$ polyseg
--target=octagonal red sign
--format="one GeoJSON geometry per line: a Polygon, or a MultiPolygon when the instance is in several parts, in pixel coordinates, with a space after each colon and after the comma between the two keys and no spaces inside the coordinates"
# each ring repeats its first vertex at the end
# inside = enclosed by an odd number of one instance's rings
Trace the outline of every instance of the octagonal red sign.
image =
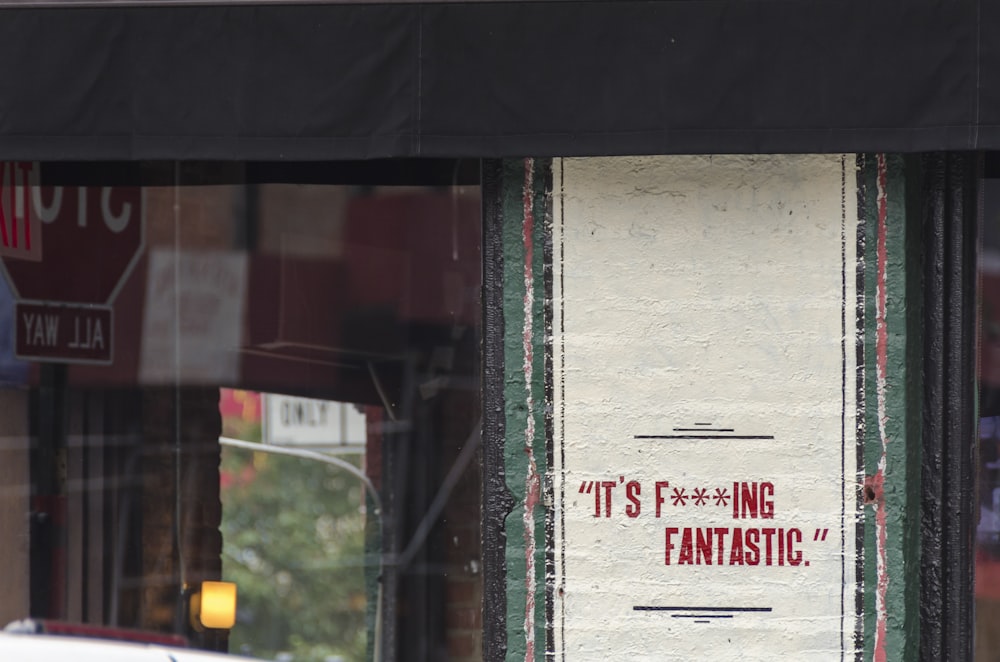
{"type": "Polygon", "coordinates": [[[39,163],[0,162],[0,254],[2,267],[17,299],[24,301],[101,305],[110,304],[139,258],[144,245],[144,214],[142,189],[138,187],[98,186],[38,186],[39,163]]]}

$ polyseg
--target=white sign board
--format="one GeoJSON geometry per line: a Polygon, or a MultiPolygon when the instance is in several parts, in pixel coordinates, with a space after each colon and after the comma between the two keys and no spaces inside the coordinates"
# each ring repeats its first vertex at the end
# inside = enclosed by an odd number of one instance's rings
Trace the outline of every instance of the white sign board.
{"type": "Polygon", "coordinates": [[[854,659],[856,621],[857,422],[856,335],[857,212],[854,157],[829,156],[675,157],[555,160],[553,224],[553,466],[555,507],[553,624],[557,660],[678,660],[749,661],[854,659]]]}
{"type": "Polygon", "coordinates": [[[240,376],[240,353],[246,296],[248,267],[246,253],[221,251],[175,251],[158,248],[150,252],[146,290],[140,377],[141,383],[166,383],[177,381],[192,383],[237,383],[240,376]]]}
{"type": "Polygon", "coordinates": [[[366,417],[354,404],[274,394],[265,394],[263,412],[263,435],[265,443],[287,446],[306,446],[317,450],[364,453],[366,439],[366,417]]]}

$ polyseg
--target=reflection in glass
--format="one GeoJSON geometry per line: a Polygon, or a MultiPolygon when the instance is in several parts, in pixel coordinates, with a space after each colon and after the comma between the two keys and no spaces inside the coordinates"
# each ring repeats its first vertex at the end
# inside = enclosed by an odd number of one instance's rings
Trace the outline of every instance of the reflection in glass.
{"type": "Polygon", "coordinates": [[[983,214],[979,268],[980,299],[979,358],[979,468],[977,485],[979,514],[976,532],[975,578],[975,607],[976,611],[975,662],[1000,662],[1000,548],[1000,185],[1000,180],[986,179],[984,183],[983,214]]]}
{"type": "Polygon", "coordinates": [[[40,222],[43,255],[62,241],[61,261],[20,264],[41,292],[72,279],[81,291],[115,292],[106,305],[111,355],[64,355],[57,345],[25,362],[15,357],[18,297],[0,286],[0,419],[4,432],[0,456],[0,525],[9,544],[0,551],[0,621],[30,616],[182,634],[195,646],[279,660],[481,660],[480,494],[480,199],[477,185],[391,186],[245,181],[242,164],[133,164],[124,184],[110,166],[48,176],[42,163],[40,196],[50,221],[40,222]],[[63,205],[108,202],[114,221],[126,199],[144,234],[137,262],[120,283],[89,282],[107,273],[102,245],[78,251],[57,229],[93,227],[115,236],[113,224],[69,222],[53,210],[57,198],[63,205]],[[232,632],[197,629],[189,620],[188,597],[200,582],[219,578],[238,583],[237,623],[232,632]],[[269,427],[262,392],[286,404],[283,434],[269,427]],[[253,450],[220,443],[220,437],[259,445],[253,450]],[[336,421],[345,434],[327,431],[307,430],[336,421]],[[342,465],[307,458],[316,452],[335,456],[342,465]]]}

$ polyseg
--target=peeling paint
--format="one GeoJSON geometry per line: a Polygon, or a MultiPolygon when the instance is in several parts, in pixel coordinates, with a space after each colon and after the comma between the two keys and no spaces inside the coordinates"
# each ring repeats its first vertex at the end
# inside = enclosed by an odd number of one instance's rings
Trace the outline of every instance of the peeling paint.
{"type": "Polygon", "coordinates": [[[876,627],[874,645],[874,662],[884,662],[887,658],[886,643],[887,621],[886,599],[889,582],[887,558],[887,517],[883,486],[885,478],[888,444],[886,402],[888,339],[886,319],[887,299],[887,166],[885,154],[878,154],[876,158],[877,164],[877,205],[878,215],[876,257],[877,261],[876,284],[876,374],[877,420],[881,452],[875,476],[866,478],[866,494],[873,494],[876,532],[876,590],[875,595],[876,627]]]}
{"type": "Polygon", "coordinates": [[[534,455],[535,416],[532,392],[533,368],[533,319],[534,297],[533,246],[534,234],[533,193],[534,159],[525,159],[523,193],[523,219],[522,236],[524,247],[524,301],[523,345],[524,361],[523,366],[526,400],[525,452],[528,460],[528,467],[525,482],[525,502],[523,514],[526,570],[525,583],[526,592],[524,626],[526,646],[524,661],[533,662],[535,657],[535,596],[536,588],[535,565],[536,542],[535,537],[535,510],[540,500],[540,480],[534,455]]]}

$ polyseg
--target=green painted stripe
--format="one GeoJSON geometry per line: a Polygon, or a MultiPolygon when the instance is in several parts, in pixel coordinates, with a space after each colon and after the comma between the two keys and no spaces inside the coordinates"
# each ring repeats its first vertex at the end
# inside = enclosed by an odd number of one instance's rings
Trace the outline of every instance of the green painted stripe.
{"type": "Polygon", "coordinates": [[[547,466],[545,415],[544,251],[548,233],[548,195],[546,183],[551,165],[549,160],[508,160],[503,163],[503,213],[505,360],[504,386],[506,427],[505,460],[507,484],[516,504],[506,521],[507,623],[507,660],[525,661],[533,650],[532,660],[543,660],[546,640],[545,605],[545,507],[542,497],[547,466]]]}
{"type": "Polygon", "coordinates": [[[913,660],[919,657],[919,586],[922,363],[919,208],[913,194],[919,174],[902,156],[884,156],[880,184],[879,157],[867,154],[860,176],[865,228],[865,400],[864,473],[866,481],[864,516],[864,659],[874,661],[913,660]],[[884,312],[878,314],[879,287],[884,288],[884,312]],[[881,618],[877,605],[882,580],[884,604],[881,618]],[[880,317],[885,326],[883,348],[878,341],[880,317]],[[884,362],[883,388],[880,395],[879,358],[884,362]],[[879,258],[880,222],[882,229],[883,260],[879,258]],[[884,548],[879,546],[880,528],[884,528],[884,548]],[[883,419],[880,426],[880,396],[883,419]]]}

